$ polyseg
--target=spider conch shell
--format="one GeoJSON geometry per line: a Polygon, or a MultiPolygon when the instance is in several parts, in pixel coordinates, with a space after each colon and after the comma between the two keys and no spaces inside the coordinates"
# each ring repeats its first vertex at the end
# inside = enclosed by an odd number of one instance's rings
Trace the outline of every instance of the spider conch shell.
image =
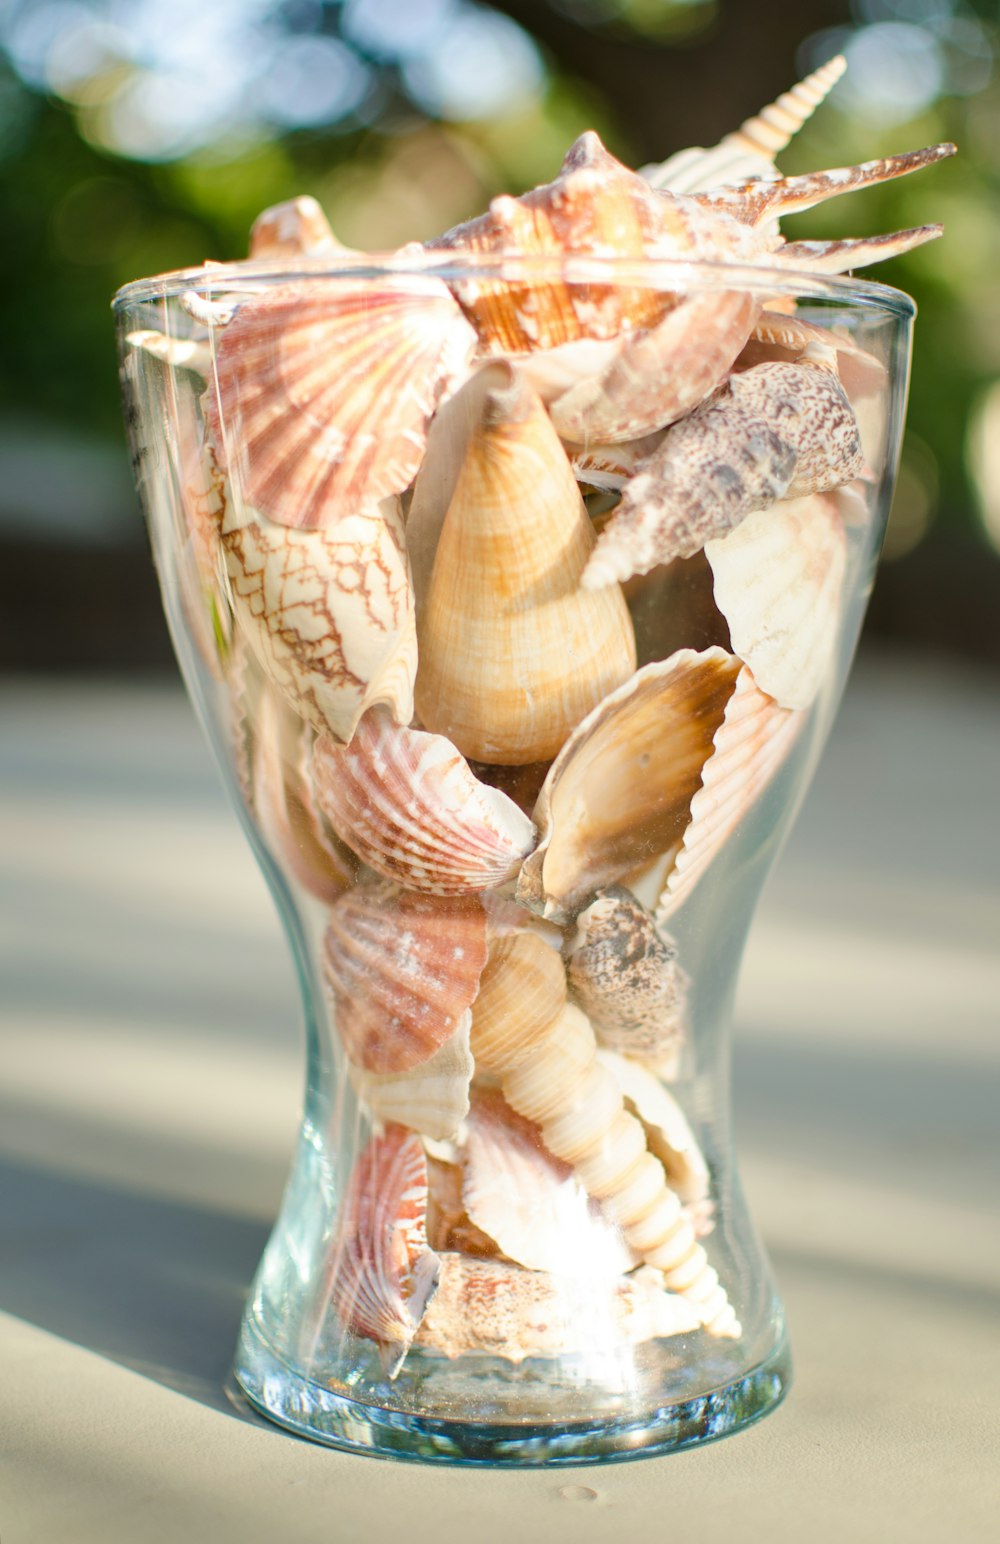
{"type": "Polygon", "coordinates": [[[343,741],[349,740],[361,716],[372,704],[385,703],[399,722],[409,722],[413,711],[413,685],[416,672],[416,630],[402,524],[395,500],[357,510],[328,531],[293,530],[260,517],[245,517],[227,500],[221,527],[232,604],[238,625],[264,672],[286,696],[291,706],[317,729],[343,741]]]}
{"type": "Polygon", "coordinates": [[[396,1122],[428,1138],[444,1140],[455,1136],[469,1111],[469,1090],[474,1068],[470,1047],[471,1015],[465,1011],[455,1032],[426,1060],[413,1067],[374,1073],[349,1061],[348,1072],[355,1090],[372,1115],[381,1120],[396,1122]]]}
{"type": "Polygon", "coordinates": [[[322,208],[312,196],[303,195],[267,208],[254,221],[250,234],[249,255],[252,259],[287,258],[301,256],[316,256],[349,251],[333,234],[322,208]]]}
{"type": "Polygon", "coordinates": [[[477,899],[463,897],[435,897],[402,890],[386,881],[368,881],[341,897],[329,908],[323,955],[323,979],[331,998],[337,1030],[352,1063],[366,1072],[402,1073],[425,1063],[467,1023],[487,954],[486,914],[477,899]]]}
{"type": "Polygon", "coordinates": [[[836,495],[814,494],[800,498],[783,500],[771,508],[752,515],[727,536],[706,542],[705,553],[713,570],[715,598],[728,623],[734,652],[748,665],[758,686],[785,708],[806,709],[812,704],[829,670],[838,636],[847,552],[844,525],[836,495]]]}
{"type": "Polygon", "coordinates": [[[304,280],[273,287],[245,301],[217,338],[215,380],[204,397],[206,421],[235,498],[250,518],[261,514],[283,526],[311,529],[333,526],[359,507],[404,491],[420,467],[428,422],[443,392],[464,372],[476,338],[444,283],[429,277],[403,275],[380,279],[304,280]]]}
{"type": "Polygon", "coordinates": [[[517,765],[550,759],[563,743],[573,726],[636,666],[634,637],[624,598],[615,586],[602,595],[587,595],[578,586],[594,540],[589,519],[564,451],[537,396],[508,368],[508,386],[486,394],[481,417],[473,430],[439,539],[427,597],[419,621],[420,662],[414,701],[424,727],[448,737],[464,755],[483,762],[517,765]]]}
{"type": "Polygon", "coordinates": [[[648,664],[600,703],[576,729],[551,766],[533,815],[541,838],[522,868],[517,887],[517,900],[557,922],[570,921],[596,894],[655,854],[668,851],[679,842],[690,818],[690,806],[741,667],[738,658],[714,646],[702,652],[680,649],[665,661],[648,664]]]}
{"type": "Polygon", "coordinates": [[[440,895],[470,893],[499,886],[512,877],[535,841],[534,825],[506,795],[478,781],[462,756],[447,738],[395,725],[386,710],[377,708],[364,715],[348,748],[335,746],[327,736],[317,740],[313,760],[314,785],[320,806],[341,838],[371,869],[412,889],[440,895]]]}
{"type": "Polygon", "coordinates": [[[382,1133],[371,1138],[352,1171],[330,1266],[326,1298],[344,1329],[375,1342],[387,1377],[396,1377],[440,1278],[440,1260],[428,1247],[426,1233],[427,1163],[419,1138],[400,1125],[389,1124],[382,1133]]]}
{"type": "Polygon", "coordinates": [[[567,977],[573,996],[589,1017],[601,1045],[652,1061],[660,1061],[674,1053],[686,1034],[686,1003],[689,980],[678,964],[676,943],[658,933],[652,917],[629,890],[614,884],[603,891],[577,916],[575,929],[566,946],[567,977]]]}

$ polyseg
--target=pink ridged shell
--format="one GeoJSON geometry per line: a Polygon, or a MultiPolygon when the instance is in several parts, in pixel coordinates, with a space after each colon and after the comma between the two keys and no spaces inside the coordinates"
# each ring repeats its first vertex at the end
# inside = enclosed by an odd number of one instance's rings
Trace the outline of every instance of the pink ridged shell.
{"type": "Polygon", "coordinates": [[[501,885],[511,877],[533,845],[536,833],[530,820],[506,795],[478,781],[456,747],[443,736],[397,726],[386,711],[377,708],[364,715],[349,746],[341,748],[325,737],[316,742],[313,758],[314,787],[318,803],[339,835],[371,869],[414,890],[441,895],[469,893],[501,885]]]}
{"type": "Polygon", "coordinates": [[[337,1029],[352,1062],[372,1073],[403,1072],[428,1060],[461,1028],[475,998],[487,954],[485,909],[474,898],[428,896],[401,889],[385,880],[359,886],[339,899],[329,910],[323,955],[324,979],[333,1001],[337,1029]]]}
{"type": "Polygon", "coordinates": [[[273,288],[245,302],[218,337],[216,377],[205,396],[206,420],[235,495],[246,510],[261,513],[280,524],[304,528],[328,527],[357,507],[405,490],[415,475],[422,458],[428,422],[443,391],[464,368],[474,345],[474,334],[445,286],[435,279],[405,276],[391,279],[347,279],[340,283],[305,280],[273,288]]]}

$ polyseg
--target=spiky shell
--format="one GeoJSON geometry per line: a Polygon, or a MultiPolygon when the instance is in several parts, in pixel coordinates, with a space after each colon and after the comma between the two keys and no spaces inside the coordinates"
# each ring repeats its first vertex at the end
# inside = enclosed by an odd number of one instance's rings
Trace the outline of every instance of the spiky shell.
{"type": "Polygon", "coordinates": [[[601,890],[638,865],[679,842],[690,817],[690,806],[740,668],[739,660],[717,647],[703,651],[679,650],[667,660],[647,665],[608,697],[578,726],[549,771],[533,816],[541,836],[537,847],[525,862],[518,881],[517,899],[559,923],[568,921],[601,890]]]}
{"type": "Polygon", "coordinates": [[[362,715],[371,704],[387,703],[397,721],[409,722],[413,711],[413,685],[416,673],[416,630],[402,524],[395,500],[371,506],[345,517],[330,531],[294,530],[262,518],[243,518],[228,500],[221,531],[235,620],[264,672],[285,695],[293,709],[320,731],[348,741],[362,715]]]}
{"type": "Polygon", "coordinates": [[[424,1064],[466,1024],[487,954],[485,911],[476,899],[463,897],[435,897],[402,890],[386,881],[366,882],[340,898],[329,908],[323,953],[323,980],[332,1000],[336,1027],[350,1059],[357,1067],[373,1073],[399,1073],[424,1064]]]}
{"type": "Polygon", "coordinates": [[[441,895],[469,893],[499,886],[512,876],[535,841],[534,825],[508,797],[478,781],[462,756],[447,738],[397,726],[384,709],[373,709],[363,717],[348,748],[337,747],[327,736],[317,740],[313,756],[313,783],[319,805],[340,837],[370,868],[410,889],[441,895]]]}
{"type": "Polygon", "coordinates": [[[426,1234],[427,1172],[425,1156],[418,1138],[401,1126],[389,1124],[383,1133],[372,1137],[353,1168],[329,1268],[328,1301],[344,1329],[376,1342],[386,1375],[395,1378],[439,1282],[440,1260],[428,1247],[426,1234]]]}
{"type": "Polygon", "coordinates": [[[714,573],[714,596],[729,625],[734,652],[750,667],[757,685],[785,708],[807,709],[814,700],[830,668],[838,635],[846,561],[846,536],[835,495],[815,494],[785,501],[749,517],[725,538],[707,542],[705,551],[714,573]]]}
{"type": "Polygon", "coordinates": [[[631,892],[620,886],[610,886],[577,916],[575,929],[566,947],[567,978],[574,997],[587,1014],[600,1044],[657,1062],[673,1053],[685,1035],[688,978],[678,964],[676,943],[658,933],[652,918],[631,892]]]}
{"type": "Polygon", "coordinates": [[[215,378],[205,398],[206,421],[236,499],[250,519],[263,515],[281,525],[306,529],[329,528],[363,506],[405,490],[420,467],[428,422],[443,391],[466,366],[475,337],[444,284],[432,278],[402,276],[390,279],[305,280],[275,287],[245,302],[218,339],[215,378]]]}
{"type": "Polygon", "coordinates": [[[250,234],[249,257],[256,259],[287,258],[335,253],[347,250],[334,236],[323,210],[313,197],[303,195],[267,208],[254,221],[250,234]]]}

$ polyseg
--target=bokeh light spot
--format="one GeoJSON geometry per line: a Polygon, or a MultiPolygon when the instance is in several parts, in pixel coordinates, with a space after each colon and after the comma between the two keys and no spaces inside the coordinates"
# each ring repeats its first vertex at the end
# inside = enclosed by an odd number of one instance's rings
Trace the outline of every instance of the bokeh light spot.
{"type": "Polygon", "coordinates": [[[370,73],[356,53],[336,39],[316,36],[292,36],[276,44],[259,79],[256,97],[259,112],[273,123],[292,128],[335,122],[355,109],[366,96],[370,83],[370,73]]]}
{"type": "Polygon", "coordinates": [[[458,121],[467,121],[518,110],[540,94],[544,79],[544,68],[536,44],[518,25],[504,16],[484,10],[469,8],[460,14],[435,52],[409,60],[403,70],[406,86],[417,103],[436,116],[458,121]]]}

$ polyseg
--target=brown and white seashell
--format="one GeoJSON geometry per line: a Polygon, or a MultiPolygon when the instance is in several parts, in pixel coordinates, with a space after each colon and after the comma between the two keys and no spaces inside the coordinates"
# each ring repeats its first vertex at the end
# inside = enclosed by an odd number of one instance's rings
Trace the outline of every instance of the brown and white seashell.
{"type": "Polygon", "coordinates": [[[652,917],[628,889],[612,884],[577,916],[575,929],[566,946],[567,978],[574,998],[589,1017],[597,1039],[603,1046],[657,1062],[673,1054],[687,1033],[686,1014],[688,979],[678,963],[676,942],[658,933],[652,917]]]}
{"type": "Polygon", "coordinates": [[[323,980],[332,1000],[337,1029],[351,1062],[365,1071],[377,1073],[405,1072],[426,1062],[466,1024],[487,954],[485,911],[475,898],[423,896],[381,880],[363,883],[330,906],[323,953],[323,980]]]}
{"type": "Polygon", "coordinates": [[[389,1124],[383,1133],[372,1137],[352,1170],[330,1266],[327,1300],[345,1330],[376,1342],[386,1376],[395,1378],[439,1282],[440,1261],[426,1243],[427,1167],[420,1139],[401,1126],[389,1124]]]}
{"type": "Polygon", "coordinates": [[[834,357],[829,349],[814,359],[818,345],[810,343],[800,364],[765,363],[735,375],[707,401],[666,432],[656,450],[640,464],[637,475],[625,486],[619,508],[603,531],[583,577],[584,588],[595,588],[681,557],[691,556],[710,539],[727,535],[750,513],[767,508],[781,497],[829,490],[858,476],[864,463],[859,432],[850,403],[829,363],[834,357]]]}
{"type": "Polygon", "coordinates": [[[670,1186],[686,1206],[696,1206],[709,1198],[710,1180],[708,1167],[685,1115],[676,1099],[648,1069],[625,1056],[603,1048],[598,1054],[599,1062],[611,1071],[624,1097],[626,1109],[638,1119],[645,1129],[648,1148],[662,1163],[670,1186]]]}
{"type": "Polygon", "coordinates": [[[450,1252],[441,1254],[438,1290],[426,1310],[414,1344],[450,1358],[479,1353],[499,1356],[516,1363],[529,1357],[552,1358],[577,1354],[598,1360],[625,1340],[632,1344],[686,1333],[698,1329],[698,1315],[684,1299],[663,1289],[660,1273],[643,1269],[612,1283],[589,1285],[564,1276],[526,1270],[506,1262],[450,1252]]]}
{"type": "Polygon", "coordinates": [[[461,1016],[458,1030],[432,1055],[418,1066],[384,1072],[372,1072],[348,1062],[351,1081],[359,1097],[376,1119],[398,1123],[426,1137],[441,1140],[454,1137],[469,1111],[469,1090],[474,1067],[469,1045],[470,1015],[466,1010],[461,1016]]]}
{"type": "Polygon", "coordinates": [[[253,259],[288,258],[302,256],[316,256],[349,250],[334,235],[319,203],[311,196],[303,195],[267,208],[254,220],[250,235],[249,256],[253,259]]]}
{"type": "Polygon", "coordinates": [[[776,177],[775,159],[828,95],[847,67],[847,60],[839,54],[796,85],[724,138],[712,149],[692,148],[678,152],[663,163],[642,168],[639,173],[655,188],[681,194],[691,193],[757,177],[776,177]]]}
{"type": "Polygon", "coordinates": [[[497,1090],[474,1090],[463,1146],[463,1202],[470,1222],[495,1241],[504,1257],[530,1269],[586,1278],[617,1277],[632,1269],[639,1261],[574,1175],[571,1166],[553,1157],[544,1147],[538,1127],[515,1112],[497,1090]]]}
{"type": "Polygon", "coordinates": [[[430,1245],[436,1252],[456,1251],[482,1258],[495,1258],[498,1253],[496,1242],[472,1224],[466,1213],[462,1195],[463,1173],[457,1148],[452,1142],[444,1145],[425,1139],[428,1169],[428,1197],[427,1232],[430,1245]]]}
{"type": "Polygon", "coordinates": [[[326,736],[317,740],[313,755],[313,782],[318,803],[338,834],[364,862],[379,873],[413,890],[442,895],[469,893],[499,886],[512,877],[535,842],[535,829],[527,817],[508,797],[478,781],[461,755],[447,738],[395,725],[386,709],[374,708],[363,717],[348,747],[338,747],[326,736]]]}
{"type": "Polygon", "coordinates": [[[785,708],[805,709],[812,704],[829,670],[837,639],[846,562],[846,538],[836,496],[814,494],[801,498],[784,500],[768,510],[751,515],[727,537],[707,542],[705,551],[715,576],[715,600],[728,622],[734,652],[750,667],[757,685],[785,708]]]}
{"type": "Polygon", "coordinates": [[[631,674],[635,664],[634,638],[624,599],[616,588],[603,597],[587,596],[577,586],[595,538],[565,454],[538,398],[509,369],[507,387],[486,394],[481,417],[471,437],[438,543],[427,599],[419,623],[420,663],[414,700],[424,727],[447,736],[463,754],[484,762],[514,765],[543,761],[554,755],[576,723],[611,689],[631,674]]]}
{"type": "Polygon", "coordinates": [[[263,671],[285,695],[293,708],[319,730],[348,741],[362,715],[373,704],[386,703],[400,723],[412,718],[416,654],[416,631],[402,526],[395,500],[347,515],[330,531],[298,531],[261,518],[245,518],[227,501],[222,527],[222,539],[235,618],[263,671]]]}
{"type": "Polygon", "coordinates": [[[665,661],[648,664],[609,696],[577,727],[550,769],[533,816],[541,836],[537,847],[523,864],[517,887],[517,900],[556,922],[568,922],[598,893],[626,873],[679,842],[688,823],[691,804],[740,669],[739,659],[714,646],[700,653],[682,648],[665,661]]]}
{"type": "Polygon", "coordinates": [[[432,277],[404,276],[383,279],[304,280],[273,288],[244,302],[217,341],[215,379],[205,397],[206,421],[236,499],[249,519],[263,515],[281,525],[305,529],[330,528],[360,507],[405,490],[419,469],[429,420],[442,394],[465,369],[474,345],[474,334],[445,285],[432,277]]]}
{"type": "Polygon", "coordinates": [[[577,480],[594,488],[618,493],[636,473],[640,465],[657,447],[660,441],[660,434],[651,434],[635,440],[612,444],[566,445],[566,451],[577,480]]]}
{"type": "Polygon", "coordinates": [[[698,881],[787,759],[804,723],[801,715],[783,707],[758,687],[749,668],[741,669],[714,741],[714,749],[703,769],[702,784],[691,801],[690,820],[669,870],[656,909],[656,923],[663,925],[688,898],[698,881]]]}

